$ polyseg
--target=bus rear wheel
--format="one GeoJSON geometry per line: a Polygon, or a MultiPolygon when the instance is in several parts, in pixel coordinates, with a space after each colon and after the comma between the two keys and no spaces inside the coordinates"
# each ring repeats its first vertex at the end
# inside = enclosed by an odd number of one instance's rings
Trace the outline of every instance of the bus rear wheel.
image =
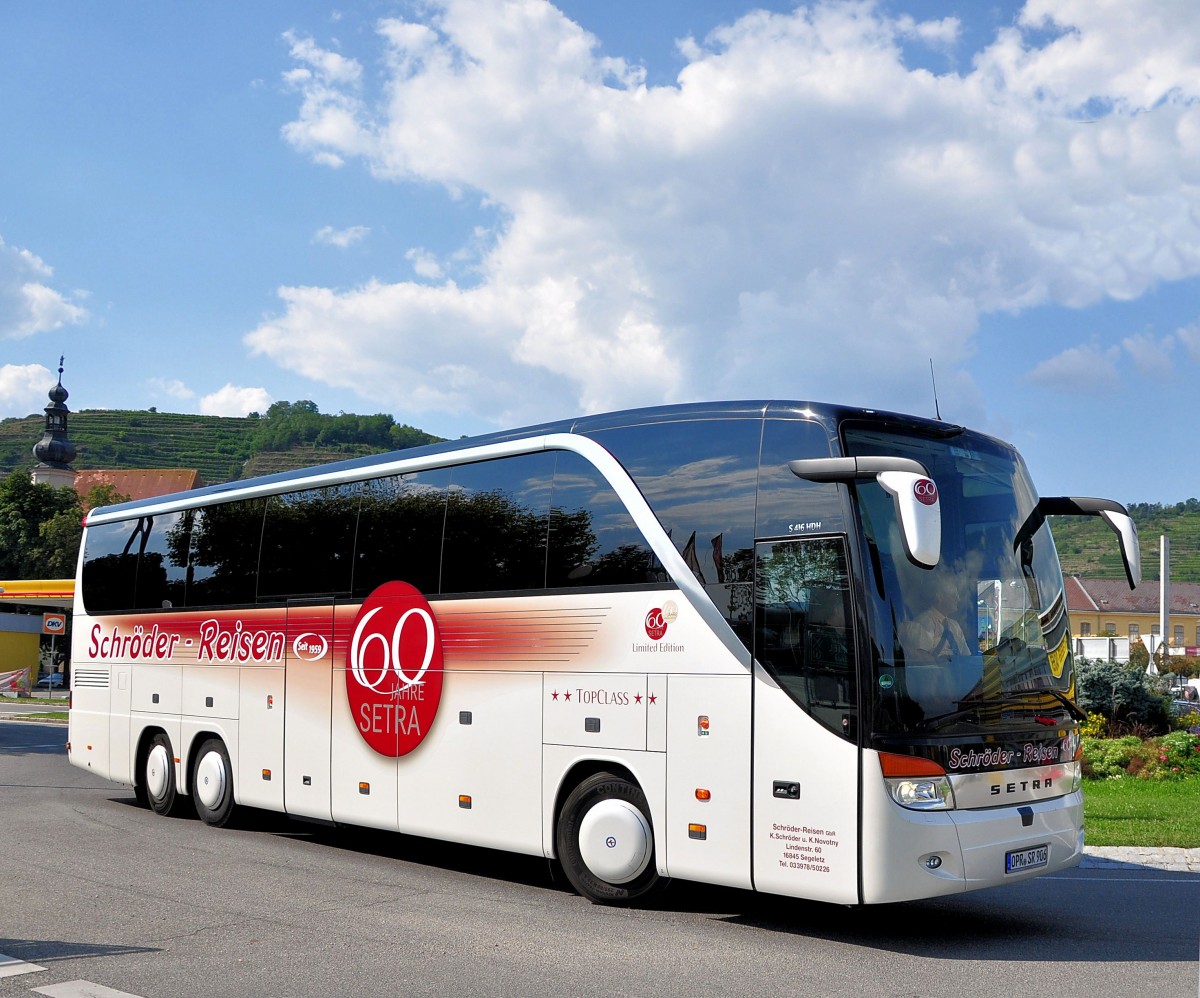
{"type": "Polygon", "coordinates": [[[210,738],[203,742],[196,754],[191,783],[193,801],[198,815],[207,825],[224,826],[231,818],[234,806],[232,768],[226,748],[220,739],[210,738]]]}
{"type": "Polygon", "coordinates": [[[580,894],[596,903],[622,905],[645,900],[662,889],[668,881],[658,875],[655,862],[653,832],[646,798],[640,787],[612,773],[602,772],[589,777],[577,786],[566,799],[560,813],[556,834],[557,853],[567,879],[580,894]]]}
{"type": "Polygon", "coordinates": [[[170,815],[176,810],[178,802],[176,783],[174,757],[169,739],[164,733],[158,733],[152,739],[145,756],[142,775],[142,780],[147,802],[154,812],[161,815],[170,815]]]}

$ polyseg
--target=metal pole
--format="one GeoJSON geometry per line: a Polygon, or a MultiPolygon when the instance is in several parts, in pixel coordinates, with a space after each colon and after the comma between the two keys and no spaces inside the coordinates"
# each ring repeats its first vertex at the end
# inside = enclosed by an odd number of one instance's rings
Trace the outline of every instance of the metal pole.
{"type": "Polygon", "coordinates": [[[1169,637],[1170,609],[1170,549],[1169,538],[1165,535],[1161,535],[1160,540],[1160,632],[1162,643],[1164,668],[1167,664],[1170,652],[1169,637]]]}

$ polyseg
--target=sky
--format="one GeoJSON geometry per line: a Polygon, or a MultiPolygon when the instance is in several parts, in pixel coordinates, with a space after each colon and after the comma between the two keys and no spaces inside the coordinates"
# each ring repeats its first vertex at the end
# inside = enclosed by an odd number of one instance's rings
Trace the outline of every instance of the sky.
{"type": "Polygon", "coordinates": [[[1004,438],[1022,450],[1041,494],[1100,495],[1126,502],[1174,502],[1197,495],[1195,388],[1200,374],[1200,5],[1188,0],[906,1],[753,4],[739,0],[369,0],[337,6],[305,0],[150,5],[8,0],[0,8],[0,418],[41,412],[64,354],[69,406],[242,415],[280,401],[313,400],[322,412],[380,413],[448,438],[613,409],[698,400],[771,398],[828,401],[927,415],[940,416],[1004,438]]]}

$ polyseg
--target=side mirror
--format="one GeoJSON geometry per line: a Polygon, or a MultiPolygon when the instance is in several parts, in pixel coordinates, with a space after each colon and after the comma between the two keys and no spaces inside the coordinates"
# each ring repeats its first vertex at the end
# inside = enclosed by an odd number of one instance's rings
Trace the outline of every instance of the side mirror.
{"type": "Polygon", "coordinates": [[[941,518],[938,490],[924,466],[915,460],[888,456],[863,456],[857,457],[805,459],[790,461],[788,467],[798,477],[813,481],[834,482],[849,482],[875,479],[882,488],[891,495],[901,529],[906,554],[913,563],[926,568],[934,568],[940,560],[941,518]]]}
{"type": "Polygon", "coordinates": [[[1117,534],[1128,583],[1131,589],[1135,589],[1141,582],[1141,568],[1140,545],[1135,525],[1124,506],[1112,500],[1077,497],[1044,497],[1039,500],[1037,511],[1042,517],[1053,515],[1081,515],[1100,516],[1112,531],[1117,534]]]}

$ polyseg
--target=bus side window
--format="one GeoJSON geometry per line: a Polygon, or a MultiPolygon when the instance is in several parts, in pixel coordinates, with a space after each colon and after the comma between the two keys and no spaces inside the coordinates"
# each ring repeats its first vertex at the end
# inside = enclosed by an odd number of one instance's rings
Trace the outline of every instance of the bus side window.
{"type": "Polygon", "coordinates": [[[787,466],[790,461],[803,458],[829,457],[831,453],[828,431],[818,422],[801,419],[768,418],[764,422],[759,475],[755,537],[827,534],[845,530],[842,500],[837,483],[817,483],[798,478],[787,466]]]}
{"type": "Polygon", "coordinates": [[[191,530],[186,599],[188,607],[254,604],[256,596],[256,583],[265,503],[264,499],[238,500],[198,509],[194,512],[191,530]]]}
{"type": "Polygon", "coordinates": [[[731,602],[727,588],[751,580],[755,500],[762,419],[756,418],[680,420],[596,430],[588,433],[624,465],[698,580],[708,588],[715,603],[726,610],[731,602]]]}
{"type": "Polygon", "coordinates": [[[258,599],[263,600],[314,594],[348,595],[351,589],[351,576],[359,494],[357,486],[346,485],[300,491],[271,496],[267,503],[259,568],[258,599]]]}
{"type": "Polygon", "coordinates": [[[381,585],[390,581],[405,581],[426,595],[438,593],[442,538],[450,473],[448,469],[436,469],[399,476],[375,479],[363,483],[354,559],[352,595],[356,600],[365,598],[381,585]]]}
{"type": "Polygon", "coordinates": [[[660,581],[661,569],[652,551],[620,499],[598,470],[577,453],[557,451],[551,512],[547,581],[547,588],[638,585],[660,581]]]}
{"type": "Polygon", "coordinates": [[[161,513],[147,519],[150,523],[150,530],[141,554],[137,577],[135,606],[139,610],[150,610],[185,606],[191,513],[183,511],[161,513]]]}
{"type": "Polygon", "coordinates": [[[554,465],[554,453],[541,452],[452,467],[442,548],[441,593],[458,593],[539,590],[545,588],[549,504],[554,465]]]}
{"type": "Polygon", "coordinates": [[[755,608],[755,657],[801,707],[827,728],[845,737],[854,737],[857,700],[850,592],[844,539],[825,537],[756,545],[757,574],[755,608]]]}
{"type": "Polygon", "coordinates": [[[133,608],[141,539],[145,528],[144,518],[95,525],[88,528],[82,576],[82,583],[85,605],[89,613],[109,611],[127,611],[133,608]]]}

